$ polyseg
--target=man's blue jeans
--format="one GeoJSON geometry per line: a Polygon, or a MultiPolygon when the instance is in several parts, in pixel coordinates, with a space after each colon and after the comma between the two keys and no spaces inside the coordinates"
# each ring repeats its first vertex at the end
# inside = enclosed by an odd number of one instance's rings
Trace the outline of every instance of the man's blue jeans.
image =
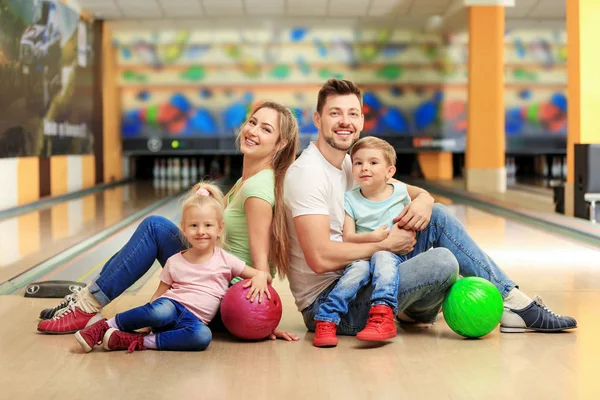
{"type": "Polygon", "coordinates": [[[150,327],[156,335],[156,342],[158,350],[190,351],[203,350],[207,348],[212,338],[211,330],[197,317],[178,302],[167,298],[161,297],[151,303],[117,314],[115,318],[119,330],[131,332],[141,328],[150,327]]]}
{"type": "Polygon", "coordinates": [[[315,316],[315,320],[335,323],[336,325],[340,323],[340,316],[348,313],[348,306],[356,297],[360,289],[370,283],[374,286],[370,299],[370,305],[385,305],[391,308],[395,315],[398,311],[398,281],[399,277],[398,266],[405,260],[404,256],[398,256],[389,252],[390,257],[379,257],[377,252],[370,261],[358,260],[348,265],[334,287],[330,292],[325,302],[321,303],[318,311],[315,316]]]}

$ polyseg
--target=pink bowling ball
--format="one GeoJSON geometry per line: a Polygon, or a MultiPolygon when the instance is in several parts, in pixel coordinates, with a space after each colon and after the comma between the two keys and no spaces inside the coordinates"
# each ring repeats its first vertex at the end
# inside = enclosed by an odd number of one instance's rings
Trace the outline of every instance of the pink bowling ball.
{"type": "Polygon", "coordinates": [[[252,303],[246,297],[250,288],[242,288],[247,281],[247,279],[233,284],[227,291],[222,300],[220,307],[221,318],[226,329],[233,335],[242,340],[262,340],[269,336],[279,324],[282,314],[282,305],[281,300],[277,292],[268,284],[268,289],[271,295],[271,300],[265,294],[260,304],[257,296],[252,303]]]}

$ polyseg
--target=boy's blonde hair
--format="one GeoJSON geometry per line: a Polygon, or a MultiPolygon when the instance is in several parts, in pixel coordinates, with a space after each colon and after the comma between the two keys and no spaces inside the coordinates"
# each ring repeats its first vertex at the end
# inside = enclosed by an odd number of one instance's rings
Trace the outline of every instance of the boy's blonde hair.
{"type": "MultiPolygon", "coordinates": [[[[200,207],[209,206],[213,207],[217,212],[217,216],[219,225],[223,225],[223,214],[225,206],[225,196],[218,186],[209,181],[201,181],[192,187],[183,197],[181,201],[181,221],[180,225],[183,225],[184,216],[187,209],[194,206],[200,207]]],[[[223,234],[217,238],[217,245],[223,248],[225,231],[223,230],[223,234]]],[[[189,243],[183,238],[189,248],[189,243]]]]}
{"type": "Polygon", "coordinates": [[[390,166],[395,166],[397,157],[395,149],[386,141],[376,137],[370,136],[359,139],[350,150],[351,159],[357,151],[361,149],[374,149],[381,150],[383,154],[384,159],[388,164],[390,166]]]}

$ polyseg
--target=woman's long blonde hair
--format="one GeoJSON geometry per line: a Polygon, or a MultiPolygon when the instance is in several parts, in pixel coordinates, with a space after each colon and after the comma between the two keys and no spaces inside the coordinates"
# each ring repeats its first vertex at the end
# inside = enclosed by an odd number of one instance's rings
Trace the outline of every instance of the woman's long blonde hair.
{"type": "MultiPolygon", "coordinates": [[[[201,181],[193,186],[181,199],[181,219],[180,226],[183,231],[184,217],[187,209],[194,206],[199,207],[211,206],[217,211],[218,225],[223,226],[223,215],[225,204],[225,198],[223,193],[219,187],[210,181],[201,181]]],[[[223,232],[217,239],[216,243],[219,247],[223,247],[225,238],[225,229],[223,232]]],[[[187,240],[183,237],[184,243],[189,247],[187,240]]]]}
{"type": "MultiPolygon", "coordinates": [[[[284,200],[284,179],[288,168],[295,160],[299,145],[299,127],[296,118],[290,109],[275,101],[263,101],[255,107],[249,115],[252,116],[259,110],[263,108],[268,108],[276,111],[279,115],[279,127],[280,135],[277,144],[285,143],[280,150],[276,152],[271,163],[274,171],[275,200],[273,218],[271,226],[271,235],[269,260],[276,268],[281,278],[285,277],[289,270],[289,239],[284,200]]],[[[237,139],[239,140],[241,133],[241,129],[237,139]]]]}

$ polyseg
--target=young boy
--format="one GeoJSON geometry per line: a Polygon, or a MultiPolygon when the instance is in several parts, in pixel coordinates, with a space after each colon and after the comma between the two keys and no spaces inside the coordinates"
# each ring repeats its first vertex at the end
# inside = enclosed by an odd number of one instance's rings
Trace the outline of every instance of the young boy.
{"type": "MultiPolygon", "coordinates": [[[[401,182],[388,183],[395,173],[396,153],[393,147],[385,141],[375,137],[365,137],[356,142],[350,152],[353,176],[358,187],[346,192],[344,209],[346,213],[343,230],[343,241],[356,243],[377,242],[386,238],[395,218],[411,201],[406,186],[401,182]]],[[[321,304],[315,317],[316,328],[313,343],[315,347],[331,347],[337,345],[336,329],[340,321],[340,316],[347,312],[349,304],[355,299],[359,289],[371,282],[374,288],[370,299],[371,307],[368,320],[364,329],[357,333],[357,339],[369,341],[387,340],[396,336],[397,332],[394,317],[398,311],[398,264],[405,261],[405,257],[389,253],[384,254],[376,253],[369,261],[359,260],[347,266],[336,285],[321,304]]]]}

